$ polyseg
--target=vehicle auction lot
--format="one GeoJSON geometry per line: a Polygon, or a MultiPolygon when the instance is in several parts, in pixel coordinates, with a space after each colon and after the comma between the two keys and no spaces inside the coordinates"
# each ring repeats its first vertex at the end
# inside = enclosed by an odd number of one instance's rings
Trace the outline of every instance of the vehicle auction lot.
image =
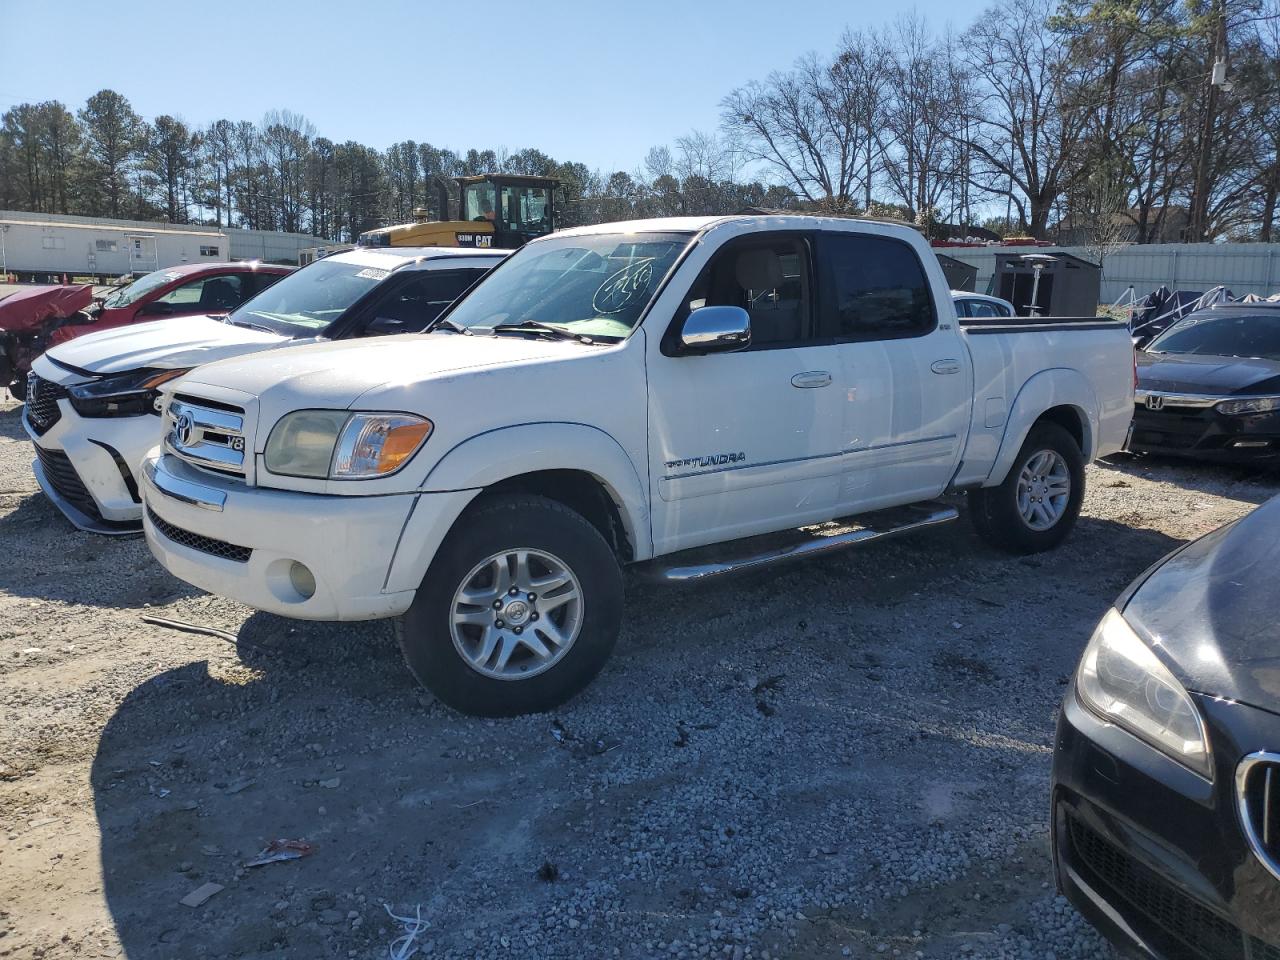
{"type": "Polygon", "coordinates": [[[1237,517],[1280,489],[1275,473],[1124,459],[1092,467],[1080,525],[1062,549],[1032,558],[1010,558],[981,545],[966,520],[930,533],[711,586],[673,591],[630,578],[623,632],[614,659],[583,695],[555,714],[492,722],[459,716],[419,690],[402,664],[389,624],[296,624],[196,592],[155,565],[141,539],[109,540],[75,532],[36,490],[17,405],[2,403],[0,419],[0,957],[382,957],[403,928],[382,907],[431,921],[415,944],[436,957],[1006,957],[1096,957],[1107,953],[1094,931],[1053,896],[1047,843],[1048,779],[1054,716],[1066,680],[1096,621],[1130,580],[1176,545],[1237,517]],[[315,847],[306,859],[242,868],[272,838],[304,839],[315,847]],[[142,615],[164,616],[230,631],[238,642],[146,625],[142,615]],[[208,881],[225,887],[197,908],[178,902],[208,881]]]}

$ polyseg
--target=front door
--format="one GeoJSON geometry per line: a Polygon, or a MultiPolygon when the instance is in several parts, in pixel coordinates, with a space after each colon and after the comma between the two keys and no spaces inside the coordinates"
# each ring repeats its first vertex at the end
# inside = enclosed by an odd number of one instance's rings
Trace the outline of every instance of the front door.
{"type": "Polygon", "coordinates": [[[831,349],[814,344],[815,278],[812,236],[804,234],[772,234],[733,240],[716,253],[687,294],[664,340],[661,356],[651,355],[649,372],[650,475],[654,549],[659,553],[790,527],[829,517],[840,488],[841,382],[831,349]],[[744,351],[696,356],[680,355],[676,333],[690,310],[709,305],[731,305],[746,308],[752,323],[752,345],[744,351]]]}

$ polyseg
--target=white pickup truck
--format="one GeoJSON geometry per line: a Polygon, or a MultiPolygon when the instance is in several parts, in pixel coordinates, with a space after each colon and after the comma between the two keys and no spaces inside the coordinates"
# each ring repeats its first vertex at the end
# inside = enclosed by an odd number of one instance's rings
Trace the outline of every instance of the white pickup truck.
{"type": "Polygon", "coordinates": [[[657,219],[579,228],[533,241],[505,261],[423,335],[302,347],[207,365],[164,387],[165,440],[144,462],[145,531],[152,551],[168,571],[200,587],[285,616],[329,621],[397,617],[404,655],[416,676],[442,700],[468,713],[507,716],[555,707],[591,682],[612,651],[622,614],[623,565],[637,564],[661,579],[690,581],[858,543],[956,518],[941,494],[966,490],[976,527],[988,541],[1022,553],[1054,547],[1077,521],[1089,459],[1121,450],[1133,409],[1133,352],[1124,325],[1105,320],[958,320],[941,269],[919,233],[898,224],[796,216],[657,219]]]}

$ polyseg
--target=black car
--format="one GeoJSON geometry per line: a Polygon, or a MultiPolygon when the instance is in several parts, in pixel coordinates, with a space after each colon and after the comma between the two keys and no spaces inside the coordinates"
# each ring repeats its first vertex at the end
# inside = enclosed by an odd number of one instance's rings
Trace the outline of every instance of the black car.
{"type": "Polygon", "coordinates": [[[1066,694],[1058,722],[1053,768],[1052,811],[1054,861],[1059,888],[1084,915],[1118,944],[1137,956],[1210,960],[1277,960],[1280,956],[1280,616],[1273,583],[1280,566],[1280,498],[1274,498],[1245,517],[1179,549],[1143,574],[1119,599],[1097,627],[1066,694]]]}
{"type": "Polygon", "coordinates": [[[1128,450],[1230,462],[1280,458],[1280,303],[1226,304],[1195,312],[1169,328],[1137,354],[1137,379],[1133,425],[1128,450]]]}

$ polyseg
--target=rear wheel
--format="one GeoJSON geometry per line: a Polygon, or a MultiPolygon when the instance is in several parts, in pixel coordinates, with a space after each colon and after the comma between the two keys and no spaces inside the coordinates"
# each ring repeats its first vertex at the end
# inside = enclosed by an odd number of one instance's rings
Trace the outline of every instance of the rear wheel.
{"type": "Polygon", "coordinates": [[[1044,551],[1057,546],[1070,532],[1078,518],[1085,487],[1083,454],[1072,435],[1055,423],[1044,422],[1034,425],[1003,483],[998,486],[971,491],[968,495],[970,514],[979,535],[990,544],[1004,550],[1024,554],[1044,551]]]}
{"type": "Polygon", "coordinates": [[[599,673],[614,647],[620,623],[623,591],[620,567],[600,532],[580,515],[555,501],[531,495],[510,495],[484,500],[460,519],[436,555],[409,611],[398,622],[398,635],[407,664],[419,681],[442,701],[465,713],[483,716],[510,716],[553,709],[577,694],[599,673]]]}

